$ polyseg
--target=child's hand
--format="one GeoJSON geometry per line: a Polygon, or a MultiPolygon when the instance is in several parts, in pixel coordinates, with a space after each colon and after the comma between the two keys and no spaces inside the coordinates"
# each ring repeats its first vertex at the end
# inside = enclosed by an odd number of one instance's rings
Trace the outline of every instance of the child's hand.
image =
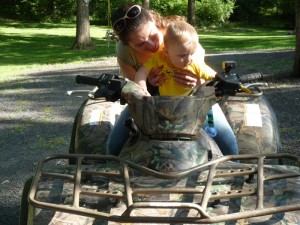
{"type": "Polygon", "coordinates": [[[151,69],[149,73],[148,78],[147,78],[149,83],[153,86],[157,86],[161,85],[164,81],[164,76],[159,74],[163,68],[163,66],[160,67],[151,69]]]}
{"type": "Polygon", "coordinates": [[[181,71],[183,72],[176,71],[174,74],[174,79],[176,83],[185,87],[192,88],[194,88],[197,84],[198,80],[196,76],[193,74],[187,71],[181,71]]]}

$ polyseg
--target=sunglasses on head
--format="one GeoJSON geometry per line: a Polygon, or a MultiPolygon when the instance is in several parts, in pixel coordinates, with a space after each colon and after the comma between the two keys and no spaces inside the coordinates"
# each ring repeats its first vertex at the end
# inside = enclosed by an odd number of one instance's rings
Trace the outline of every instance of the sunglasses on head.
{"type": "Polygon", "coordinates": [[[120,18],[113,24],[113,30],[114,28],[115,32],[120,33],[126,26],[126,19],[133,19],[137,17],[141,14],[141,10],[142,10],[141,6],[137,5],[132,5],[127,11],[124,16],[120,18]]]}

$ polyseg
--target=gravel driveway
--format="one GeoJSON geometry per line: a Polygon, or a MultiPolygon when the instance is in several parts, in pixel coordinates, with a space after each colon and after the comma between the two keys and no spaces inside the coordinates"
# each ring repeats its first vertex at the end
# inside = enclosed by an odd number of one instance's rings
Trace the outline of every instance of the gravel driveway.
{"type": "MultiPolygon", "coordinates": [[[[28,178],[33,175],[39,160],[47,155],[59,153],[67,153],[73,120],[77,110],[83,101],[85,96],[66,96],[66,90],[86,88],[78,85],[74,82],[76,75],[89,75],[97,77],[102,72],[112,72],[117,73],[116,59],[113,57],[106,60],[78,65],[74,64],[54,67],[44,67],[38,70],[27,71],[17,79],[0,85],[0,119],[1,123],[0,130],[0,142],[1,154],[0,163],[1,167],[0,180],[0,225],[18,225],[20,199],[24,182],[28,178]]],[[[284,151],[300,155],[299,151],[300,141],[300,79],[294,79],[288,76],[292,67],[293,51],[270,52],[241,52],[209,53],[207,57],[207,63],[219,71],[221,60],[234,60],[238,62],[236,72],[240,73],[263,72],[270,86],[264,93],[273,107],[278,117],[284,151]]]]}

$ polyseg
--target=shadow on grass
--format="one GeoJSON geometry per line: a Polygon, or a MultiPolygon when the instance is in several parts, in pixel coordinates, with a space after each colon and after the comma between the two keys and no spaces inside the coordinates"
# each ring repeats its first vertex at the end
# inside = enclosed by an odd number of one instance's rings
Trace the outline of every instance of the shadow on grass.
{"type": "Polygon", "coordinates": [[[6,27],[22,29],[36,28],[47,29],[52,29],[61,28],[62,26],[68,28],[74,28],[72,27],[76,26],[76,21],[74,24],[70,23],[57,23],[59,24],[51,23],[45,23],[31,22],[27,22],[21,21],[23,22],[11,21],[13,22],[4,21],[0,19],[0,23],[1,27],[6,27]]]}
{"type": "Polygon", "coordinates": [[[38,34],[30,36],[19,34],[10,35],[0,34],[0,39],[2,43],[7,43],[6,45],[2,45],[0,55],[1,59],[0,66],[15,66],[22,65],[26,66],[33,65],[41,65],[61,63],[67,63],[77,61],[92,59],[97,59],[106,56],[113,55],[115,52],[115,44],[111,42],[109,48],[106,40],[102,38],[93,38],[92,40],[95,45],[95,49],[78,51],[71,49],[76,37],[66,36],[48,35],[38,34]]]}
{"type": "Polygon", "coordinates": [[[223,37],[219,36],[207,36],[201,37],[200,35],[199,42],[203,45],[205,49],[224,50],[233,50],[237,49],[241,50],[245,50],[268,49],[289,49],[293,46],[295,46],[295,36],[275,36],[277,35],[271,36],[249,36],[249,33],[244,36],[229,36],[224,35],[223,37]],[[219,39],[222,38],[222,41],[219,39]],[[248,35],[246,38],[245,36],[248,35]]]}

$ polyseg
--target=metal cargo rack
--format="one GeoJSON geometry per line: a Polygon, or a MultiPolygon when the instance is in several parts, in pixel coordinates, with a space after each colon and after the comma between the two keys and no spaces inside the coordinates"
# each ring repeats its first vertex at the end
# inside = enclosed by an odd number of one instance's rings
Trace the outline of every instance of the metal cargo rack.
{"type": "Polygon", "coordinates": [[[158,172],[114,156],[92,155],[56,155],[47,157],[40,162],[34,178],[28,198],[31,205],[37,208],[42,208],[97,218],[110,221],[129,223],[171,223],[198,224],[215,223],[268,215],[285,212],[300,210],[300,201],[296,204],[270,207],[266,207],[264,203],[265,189],[264,191],[265,182],[286,179],[295,179],[299,184],[299,166],[295,166],[296,170],[284,170],[280,173],[275,173],[268,175],[266,171],[273,167],[265,164],[266,159],[278,159],[290,160],[299,165],[300,161],[298,157],[287,154],[248,155],[226,156],[214,159],[205,163],[183,171],[166,173],[158,172]],[[42,180],[53,179],[61,179],[72,184],[71,199],[69,203],[55,203],[37,199],[37,193],[40,189],[39,186],[42,180]],[[170,185],[162,188],[144,187],[136,187],[134,178],[137,174],[144,177],[154,180],[178,181],[186,177],[206,174],[203,189],[187,187],[181,188],[175,188],[170,185]],[[207,209],[212,205],[217,204],[223,199],[235,199],[244,197],[249,196],[254,197],[256,201],[255,208],[251,210],[211,216],[207,209]],[[115,200],[124,202],[124,211],[118,215],[111,213],[104,204],[105,211],[100,208],[90,208],[80,203],[81,196],[98,197],[107,201],[115,200]],[[242,177],[245,182],[253,183],[257,188],[244,188],[222,192],[215,192],[212,188],[216,179],[228,179],[234,177],[242,177]],[[137,216],[133,215],[133,211],[142,209],[152,209],[191,210],[197,211],[193,216],[180,217],[172,216],[142,215],[137,216]],[[138,195],[144,195],[151,196],[152,194],[161,195],[167,194],[194,195],[200,196],[196,202],[164,201],[144,201],[140,197],[136,201],[138,195]],[[93,176],[98,176],[107,181],[112,179],[122,183],[124,189],[112,191],[107,187],[110,185],[100,185],[101,188],[90,188],[82,184],[83,180],[93,176]],[[48,168],[52,161],[68,161],[77,162],[73,165],[64,164],[61,168],[73,168],[60,172],[58,170],[52,171],[48,168]],[[242,164],[243,160],[250,160],[258,162],[254,164],[242,164]],[[231,165],[229,169],[223,166],[228,164],[231,165]],[[240,163],[235,163],[231,160],[239,160],[240,163]]]}

